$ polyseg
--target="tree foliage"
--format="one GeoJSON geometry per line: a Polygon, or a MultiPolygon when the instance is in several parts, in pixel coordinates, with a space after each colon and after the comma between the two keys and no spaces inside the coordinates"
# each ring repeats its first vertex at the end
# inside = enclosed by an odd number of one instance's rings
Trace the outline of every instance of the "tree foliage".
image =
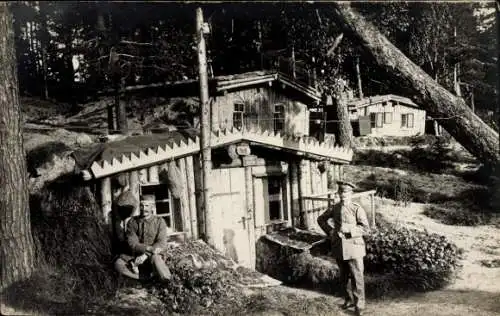
{"type": "MultiPolygon", "coordinates": [[[[23,94],[42,95],[46,86],[50,97],[63,99],[69,95],[77,96],[79,101],[94,97],[98,91],[120,85],[132,85],[197,78],[197,72],[194,29],[195,4],[165,3],[67,2],[14,2],[14,11],[19,78],[23,94]],[[79,68],[73,69],[77,59],[79,68]]],[[[207,40],[210,75],[232,74],[261,68],[259,53],[271,51],[289,58],[294,50],[296,62],[310,71],[316,70],[320,88],[328,91],[337,77],[346,78],[352,88],[355,81],[354,60],[359,57],[365,95],[389,93],[407,94],[404,85],[400,88],[387,79],[373,61],[360,50],[358,44],[344,36],[334,50],[331,49],[341,33],[329,11],[329,3],[233,3],[217,4],[203,5],[205,18],[212,28],[207,40]]],[[[496,95],[496,30],[493,3],[455,3],[389,2],[353,4],[391,40],[403,52],[447,89],[454,92],[454,70],[458,66],[458,80],[468,85],[462,85],[463,95],[469,103],[473,90],[477,110],[494,110],[492,101],[496,95]]]]}

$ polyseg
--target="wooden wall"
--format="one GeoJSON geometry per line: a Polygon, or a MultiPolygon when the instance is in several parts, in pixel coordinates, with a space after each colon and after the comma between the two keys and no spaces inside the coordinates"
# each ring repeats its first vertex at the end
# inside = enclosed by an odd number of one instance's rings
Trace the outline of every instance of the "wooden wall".
{"type": "MultiPolygon", "coordinates": [[[[170,199],[174,208],[179,208],[180,217],[175,222],[179,223],[186,235],[190,238],[199,238],[198,210],[199,200],[197,196],[199,186],[196,185],[195,172],[196,165],[194,156],[188,156],[171,162],[155,165],[145,168],[134,170],[120,174],[127,179],[127,187],[119,189],[120,192],[127,188],[132,193],[137,201],[133,216],[139,215],[140,189],[141,185],[150,185],[159,184],[165,181],[160,175],[163,169],[168,171],[170,166],[175,165],[179,170],[182,177],[180,180],[184,188],[179,200],[174,200],[170,193],[170,199]]],[[[111,179],[117,175],[101,179],[101,188],[100,192],[101,208],[104,217],[109,226],[114,226],[116,230],[120,223],[111,223],[111,213],[113,209],[113,201],[119,195],[114,193],[119,188],[113,188],[111,179]]]]}
{"type": "Polygon", "coordinates": [[[233,127],[233,114],[234,104],[240,102],[248,104],[250,108],[244,110],[254,114],[247,117],[246,123],[264,130],[274,130],[273,120],[274,104],[284,104],[285,108],[285,128],[284,133],[298,136],[309,135],[309,110],[305,104],[290,98],[272,87],[265,86],[258,88],[250,88],[238,91],[228,92],[224,95],[217,96],[212,107],[212,130],[227,129],[233,127]]]}
{"type": "Polygon", "coordinates": [[[392,123],[383,123],[383,126],[378,128],[371,128],[370,136],[411,136],[425,133],[425,124],[426,114],[425,110],[420,109],[403,105],[389,101],[390,102],[380,103],[370,105],[365,108],[361,108],[357,109],[358,115],[365,116],[365,111],[368,116],[372,113],[392,112],[393,114],[392,123]],[[414,123],[413,128],[401,127],[401,115],[409,113],[414,114],[414,123]]]}

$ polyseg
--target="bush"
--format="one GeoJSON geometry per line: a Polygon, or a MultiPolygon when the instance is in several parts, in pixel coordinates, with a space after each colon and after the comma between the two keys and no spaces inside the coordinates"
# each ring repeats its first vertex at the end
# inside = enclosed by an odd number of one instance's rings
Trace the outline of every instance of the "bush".
{"type": "Polygon", "coordinates": [[[443,236],[406,228],[392,227],[382,227],[366,238],[367,252],[365,259],[366,272],[380,274],[393,274],[404,279],[409,288],[420,291],[427,291],[441,288],[449,282],[459,264],[460,250],[443,236]]]}
{"type": "Polygon", "coordinates": [[[416,166],[418,170],[436,173],[440,173],[449,168],[453,168],[453,164],[450,162],[452,149],[448,147],[449,141],[444,137],[437,137],[429,146],[428,148],[422,148],[418,142],[413,142],[411,151],[409,154],[410,163],[416,166]]]}
{"type": "Polygon", "coordinates": [[[387,180],[377,181],[376,176],[371,176],[366,180],[375,182],[376,194],[382,197],[389,198],[395,200],[397,204],[404,204],[405,206],[409,203],[416,200],[417,190],[411,180],[407,178],[399,177],[394,177],[387,180]]]}
{"type": "Polygon", "coordinates": [[[428,205],[424,211],[424,215],[448,225],[472,226],[481,225],[488,223],[490,219],[490,214],[486,213],[476,213],[470,210],[459,208],[452,209],[448,208],[440,207],[433,205],[428,205]]]}

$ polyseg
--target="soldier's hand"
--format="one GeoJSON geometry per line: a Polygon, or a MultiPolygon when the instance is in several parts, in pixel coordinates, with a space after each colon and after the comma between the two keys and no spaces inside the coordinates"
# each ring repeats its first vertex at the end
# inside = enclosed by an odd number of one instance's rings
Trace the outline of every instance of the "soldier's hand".
{"type": "Polygon", "coordinates": [[[158,247],[154,248],[153,248],[152,252],[153,254],[157,254],[161,253],[162,249],[158,247]]]}
{"type": "Polygon", "coordinates": [[[136,265],[140,265],[145,262],[148,257],[146,254],[143,254],[143,255],[136,257],[135,262],[136,265]]]}

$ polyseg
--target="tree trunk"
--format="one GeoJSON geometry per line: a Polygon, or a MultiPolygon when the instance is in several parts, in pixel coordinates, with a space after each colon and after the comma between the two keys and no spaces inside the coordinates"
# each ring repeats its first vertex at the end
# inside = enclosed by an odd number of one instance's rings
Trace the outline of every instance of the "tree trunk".
{"type": "Polygon", "coordinates": [[[348,108],[344,91],[344,85],[342,80],[338,80],[338,81],[334,88],[334,99],[336,107],[336,116],[338,121],[337,124],[338,127],[336,136],[340,145],[346,147],[352,147],[353,137],[353,132],[349,117],[348,108]]]}
{"type": "Polygon", "coordinates": [[[8,2],[0,2],[0,122],[0,186],[1,197],[0,206],[0,292],[14,283],[27,278],[31,275],[34,269],[34,248],[30,225],[29,198],[27,184],[26,162],[21,129],[21,118],[14,41],[14,34],[12,26],[12,17],[8,9],[8,2]]]}
{"type": "Polygon", "coordinates": [[[500,157],[499,136],[496,132],[471,111],[463,99],[456,96],[437,83],[419,67],[410,60],[371,24],[366,21],[361,15],[352,9],[349,3],[338,3],[332,3],[332,11],[337,21],[342,28],[361,43],[366,50],[372,55],[378,64],[386,70],[398,82],[406,84],[412,89],[416,96],[416,102],[433,118],[441,118],[440,123],[454,138],[481,161],[486,163],[498,161],[500,157]]]}
{"type": "Polygon", "coordinates": [[[357,80],[358,88],[358,95],[360,99],[363,99],[364,95],[363,97],[362,83],[360,69],[360,65],[359,56],[356,56],[355,63],[355,67],[357,80]]]}
{"type": "Polygon", "coordinates": [[[117,125],[117,129],[120,134],[127,135],[128,133],[127,115],[126,110],[125,102],[120,102],[120,87],[121,86],[117,85],[115,91],[115,106],[117,125]]]}
{"type": "Polygon", "coordinates": [[[49,97],[48,88],[48,48],[50,40],[50,35],[48,30],[47,21],[47,3],[41,0],[40,4],[40,8],[41,36],[40,40],[42,59],[42,97],[47,101],[49,97]]]}

